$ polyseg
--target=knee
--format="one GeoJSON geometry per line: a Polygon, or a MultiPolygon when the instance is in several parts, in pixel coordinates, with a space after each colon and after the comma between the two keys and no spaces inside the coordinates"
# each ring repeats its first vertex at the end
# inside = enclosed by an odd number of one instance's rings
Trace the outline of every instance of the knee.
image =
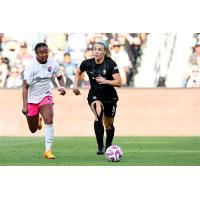
{"type": "Polygon", "coordinates": [[[46,124],[53,124],[53,115],[48,115],[43,117],[45,125],[46,124]]]}
{"type": "Polygon", "coordinates": [[[97,105],[95,102],[93,106],[93,107],[96,114],[96,116],[98,121],[102,121],[103,117],[103,110],[104,112],[103,107],[100,103],[100,105],[97,105]]]}
{"type": "Polygon", "coordinates": [[[104,123],[104,125],[106,129],[107,130],[111,130],[113,127],[113,123],[104,123]]]}
{"type": "Polygon", "coordinates": [[[44,123],[47,124],[53,124],[53,120],[54,119],[50,118],[46,117],[48,118],[44,118],[44,123]]]}

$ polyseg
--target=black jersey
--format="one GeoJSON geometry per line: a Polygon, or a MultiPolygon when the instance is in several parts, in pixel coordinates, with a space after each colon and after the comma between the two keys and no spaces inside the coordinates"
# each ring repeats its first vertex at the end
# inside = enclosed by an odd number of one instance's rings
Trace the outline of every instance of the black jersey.
{"type": "Polygon", "coordinates": [[[96,96],[97,98],[105,103],[110,103],[119,101],[118,100],[118,96],[116,91],[114,87],[110,85],[106,84],[100,84],[96,81],[96,77],[99,75],[103,77],[108,80],[114,80],[112,76],[114,74],[119,73],[118,67],[116,63],[110,58],[109,57],[105,57],[104,62],[100,64],[96,64],[95,60],[94,58],[85,60],[81,63],[80,68],[81,72],[86,72],[89,78],[90,82],[90,86],[91,86],[88,96],[96,96]]]}

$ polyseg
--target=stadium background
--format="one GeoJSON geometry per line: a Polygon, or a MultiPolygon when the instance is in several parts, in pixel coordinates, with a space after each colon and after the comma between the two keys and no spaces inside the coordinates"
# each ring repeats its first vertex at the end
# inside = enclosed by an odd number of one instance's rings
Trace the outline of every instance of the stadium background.
{"type": "MultiPolygon", "coordinates": [[[[84,199],[93,199],[97,191],[95,181],[95,177],[99,177],[98,183],[104,184],[107,175],[111,176],[114,181],[125,183],[121,185],[121,191],[114,194],[109,191],[104,191],[104,194],[109,198],[120,199],[125,197],[136,197],[139,199],[158,199],[163,198],[163,193],[167,199],[175,199],[179,198],[186,199],[190,198],[197,199],[197,180],[199,169],[194,167],[184,168],[177,167],[172,169],[168,167],[162,168],[158,167],[154,168],[145,167],[147,168],[106,168],[103,172],[98,168],[89,168],[86,173],[84,168],[79,168],[80,172],[75,168],[54,168],[55,170],[51,168],[31,168],[23,167],[20,172],[18,168],[7,168],[1,168],[2,192],[2,196],[6,199],[14,199],[12,198],[26,199],[30,192],[33,199],[38,197],[38,193],[31,193],[36,184],[40,188],[39,192],[40,196],[51,199],[59,198],[63,200],[66,196],[66,188],[70,188],[67,195],[78,200],[78,196],[84,199]],[[48,186],[44,189],[47,180],[51,182],[53,178],[52,184],[55,190],[49,194],[45,193],[48,186]],[[158,194],[154,189],[159,189],[158,194]],[[91,193],[91,187],[93,191],[93,196],[91,193]],[[80,191],[77,193],[77,186],[80,191]],[[117,172],[113,176],[113,171],[117,172]],[[15,175],[12,171],[15,170],[15,175]],[[48,175],[51,171],[51,176],[48,175]],[[14,192],[10,193],[11,189],[14,192]],[[144,193],[144,190],[149,191],[144,193]],[[76,182],[78,178],[80,181],[76,182]],[[61,182],[63,184],[56,184],[61,182]],[[135,188],[133,193],[133,188],[135,188]]],[[[138,24],[142,24],[149,31],[155,30],[166,32],[171,32],[179,30],[184,31],[194,29],[198,26],[194,22],[195,14],[198,10],[197,2],[182,2],[181,9],[179,1],[167,2],[163,7],[163,2],[145,2],[146,7],[143,2],[135,2],[134,7],[139,8],[134,10],[134,16],[140,16],[139,20],[133,20],[133,6],[126,6],[126,9],[122,9],[121,4],[116,4],[111,1],[111,3],[107,2],[98,5],[104,10],[105,4],[110,6],[112,11],[114,6],[115,13],[123,13],[119,15],[116,14],[114,21],[117,23],[113,26],[118,28],[116,29],[124,30],[125,25],[124,21],[130,18],[131,29],[138,30],[138,24]],[[180,23],[180,21],[188,22],[186,27],[184,23],[180,23]],[[145,14],[141,14],[141,8],[143,8],[145,14]],[[158,23],[158,15],[161,18],[158,23]],[[191,23],[193,26],[191,29],[191,23]]],[[[89,19],[96,13],[96,9],[93,9],[93,3],[90,4],[84,1],[79,8],[78,13],[85,12],[79,17],[74,17],[74,10],[77,10],[77,0],[73,3],[75,9],[70,9],[68,2],[66,6],[60,7],[55,15],[49,16],[49,26],[53,31],[58,30],[62,26],[61,31],[67,27],[72,26],[72,30],[79,25],[83,24],[87,26],[85,30],[92,30],[95,28],[88,23],[84,23],[89,19]],[[90,12],[86,12],[82,9],[83,5],[88,5],[90,12]],[[63,23],[57,23],[61,18],[63,19],[63,23]],[[73,20],[65,20],[71,18],[71,15],[73,20]],[[68,6],[68,12],[65,11],[68,6]],[[62,17],[59,16],[62,12],[62,17]],[[56,21],[54,16],[57,16],[56,21]],[[88,17],[81,17],[86,15],[88,17]]],[[[25,31],[29,29],[34,30],[43,30],[44,25],[43,20],[41,24],[35,23],[40,21],[40,16],[30,14],[30,10],[23,7],[23,11],[19,13],[18,6],[18,1],[12,3],[12,9],[13,15],[2,22],[5,29],[14,23],[18,24],[20,21],[24,21],[24,16],[32,16],[32,21],[27,17],[26,26],[20,27],[25,31]],[[12,16],[15,16],[15,21],[12,16]]],[[[108,23],[107,27],[103,26],[104,30],[110,30],[110,20],[107,20],[107,15],[104,15],[104,22],[108,23]]],[[[2,10],[2,17],[8,16],[7,9],[2,10]]],[[[34,2],[30,5],[37,10],[39,5],[34,2]]],[[[56,11],[54,3],[51,10],[55,13],[56,11]]],[[[10,2],[8,1],[6,7],[10,9],[10,2]]],[[[15,30],[12,25],[11,30],[15,30]]],[[[56,6],[59,4],[56,0],[56,6]]],[[[47,7],[45,2],[44,7],[47,7]]]]}
{"type": "MultiPolygon", "coordinates": [[[[118,106],[115,124],[116,124],[116,135],[119,136],[170,136],[199,136],[200,132],[199,119],[200,108],[199,103],[200,94],[197,88],[189,89],[164,89],[160,88],[154,89],[137,89],[123,88],[118,90],[120,100],[118,106]]],[[[73,94],[71,89],[68,88],[66,97],[59,96],[56,90],[54,90],[55,114],[54,123],[55,121],[55,136],[93,136],[93,116],[89,109],[86,98],[87,98],[87,89],[81,89],[82,95],[78,97],[73,94]]],[[[0,119],[0,136],[31,136],[25,119],[21,112],[21,107],[22,103],[21,96],[21,89],[0,89],[0,108],[1,112],[0,119]]],[[[43,132],[41,130],[39,133],[33,136],[43,136],[43,132]]]]}
{"type": "Polygon", "coordinates": [[[55,58],[59,63],[63,70],[63,74],[66,80],[67,95],[63,98],[59,97],[56,91],[57,86],[55,82],[52,82],[52,87],[54,91],[55,111],[55,124],[57,136],[86,136],[93,135],[92,125],[93,117],[86,102],[87,92],[89,87],[87,77],[84,77],[80,86],[83,94],[79,97],[74,96],[70,88],[74,76],[73,71],[85,57],[91,56],[91,48],[93,43],[99,39],[106,39],[109,43],[113,57],[119,65],[124,82],[122,88],[118,89],[120,99],[118,106],[116,120],[116,135],[125,135],[150,136],[154,135],[173,136],[196,136],[200,134],[200,129],[198,125],[199,103],[198,87],[183,88],[182,81],[184,72],[195,63],[199,56],[198,52],[199,42],[199,33],[103,33],[93,33],[88,34],[84,33],[38,33],[33,34],[29,33],[19,34],[1,33],[1,49],[0,78],[1,82],[0,95],[0,108],[1,112],[0,119],[0,136],[26,136],[30,135],[24,117],[21,113],[22,102],[21,95],[21,87],[23,76],[23,71],[26,66],[28,61],[34,54],[34,45],[38,42],[47,42],[51,50],[49,55],[55,58]],[[65,61],[64,54],[70,54],[71,60],[65,61]]]}

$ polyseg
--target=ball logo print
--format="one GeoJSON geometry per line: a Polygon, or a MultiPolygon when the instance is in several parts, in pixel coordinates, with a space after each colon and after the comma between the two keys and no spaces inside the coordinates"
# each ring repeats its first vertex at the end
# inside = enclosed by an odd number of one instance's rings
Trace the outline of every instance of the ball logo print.
{"type": "Polygon", "coordinates": [[[108,161],[117,162],[121,160],[123,156],[123,152],[121,148],[120,147],[116,145],[111,145],[113,146],[108,147],[105,154],[106,156],[106,158],[108,161]]]}

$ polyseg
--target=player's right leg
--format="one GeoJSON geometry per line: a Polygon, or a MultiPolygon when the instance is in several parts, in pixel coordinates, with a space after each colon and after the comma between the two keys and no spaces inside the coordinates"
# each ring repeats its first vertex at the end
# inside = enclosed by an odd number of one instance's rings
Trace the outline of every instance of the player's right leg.
{"type": "Polygon", "coordinates": [[[35,133],[38,129],[38,124],[39,114],[38,114],[34,116],[26,116],[29,128],[30,129],[31,133],[35,133]]]}
{"type": "Polygon", "coordinates": [[[31,132],[31,133],[35,133],[38,129],[39,125],[39,108],[38,104],[30,104],[32,103],[28,104],[28,112],[26,116],[29,128],[31,132]]]}
{"type": "Polygon", "coordinates": [[[103,140],[104,136],[104,128],[102,120],[103,120],[103,113],[104,111],[103,106],[101,102],[102,101],[97,100],[93,102],[92,102],[90,106],[93,113],[94,113],[95,117],[94,128],[97,142],[98,146],[97,156],[98,155],[103,155],[104,153],[104,144],[103,140]]]}

